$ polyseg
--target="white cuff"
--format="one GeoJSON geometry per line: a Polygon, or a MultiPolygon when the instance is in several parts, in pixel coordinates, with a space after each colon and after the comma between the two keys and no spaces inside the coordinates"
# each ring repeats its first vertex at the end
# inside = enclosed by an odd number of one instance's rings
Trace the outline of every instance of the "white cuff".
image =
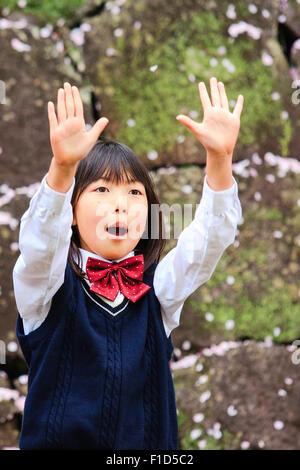
{"type": "Polygon", "coordinates": [[[235,202],[238,198],[238,187],[237,182],[232,175],[232,181],[233,183],[231,187],[227,189],[219,191],[215,191],[211,188],[209,186],[207,182],[207,175],[205,175],[204,181],[201,201],[196,210],[195,217],[198,215],[196,214],[203,211],[207,214],[220,215],[225,213],[229,209],[233,207],[235,202]]]}
{"type": "Polygon", "coordinates": [[[75,182],[75,175],[73,178],[72,184],[70,188],[66,193],[62,193],[54,190],[47,184],[46,180],[48,173],[42,179],[40,188],[39,193],[39,197],[37,202],[40,208],[44,208],[51,211],[51,212],[60,213],[66,205],[70,203],[72,196],[74,188],[75,182]]]}

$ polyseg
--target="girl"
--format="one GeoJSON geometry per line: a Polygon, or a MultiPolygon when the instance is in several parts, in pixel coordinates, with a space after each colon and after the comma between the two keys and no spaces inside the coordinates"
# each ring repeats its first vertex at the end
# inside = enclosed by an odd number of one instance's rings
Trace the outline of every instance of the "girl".
{"type": "Polygon", "coordinates": [[[201,201],[196,210],[194,220],[181,232],[176,246],[159,262],[164,243],[161,213],[155,223],[151,209],[159,203],[148,171],[133,151],[122,143],[97,139],[109,121],[103,117],[87,133],[79,90],[68,83],[58,90],[57,117],[53,102],[47,103],[53,156],[49,170],[21,219],[19,242],[20,253],[13,271],[14,292],[18,311],[16,333],[28,367],[28,388],[20,437],[20,449],[178,449],[178,431],[174,389],[169,363],[173,349],[171,331],[178,325],[183,304],[187,297],[210,278],[224,250],[234,241],[238,221],[242,215],[237,185],[231,171],[232,154],[238,135],[242,102],[240,97],[232,114],[229,110],[225,89],[212,78],[211,83],[211,102],[204,84],[198,85],[204,112],[203,123],[199,124],[182,115],[176,118],[191,129],[207,150],[207,167],[201,201]],[[158,236],[147,236],[147,226],[158,231],[158,236]]]}

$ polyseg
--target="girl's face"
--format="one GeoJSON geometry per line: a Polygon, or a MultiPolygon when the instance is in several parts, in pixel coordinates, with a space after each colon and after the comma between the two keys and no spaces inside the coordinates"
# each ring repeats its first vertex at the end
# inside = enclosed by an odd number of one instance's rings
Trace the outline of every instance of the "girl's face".
{"type": "Polygon", "coordinates": [[[127,254],[135,248],[141,238],[146,226],[148,210],[148,202],[144,185],[139,181],[127,183],[125,179],[120,184],[112,183],[103,176],[98,180],[93,182],[88,185],[81,194],[74,209],[73,221],[72,225],[77,225],[81,247],[86,250],[111,260],[121,258],[127,254]],[[120,229],[115,228],[119,223],[120,229]]]}

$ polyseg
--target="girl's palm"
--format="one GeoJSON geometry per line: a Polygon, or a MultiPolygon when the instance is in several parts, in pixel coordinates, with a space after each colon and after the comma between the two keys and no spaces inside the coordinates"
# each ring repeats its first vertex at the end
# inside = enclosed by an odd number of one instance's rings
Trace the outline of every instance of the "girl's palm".
{"type": "Polygon", "coordinates": [[[229,111],[228,101],[223,83],[218,84],[216,78],[212,77],[210,80],[211,92],[211,102],[204,83],[200,81],[199,88],[199,92],[204,114],[202,123],[198,123],[186,116],[178,114],[177,119],[189,128],[196,136],[209,153],[213,155],[232,156],[235,144],[238,136],[240,125],[240,117],[243,106],[243,96],[239,95],[233,112],[229,111]]]}
{"type": "Polygon", "coordinates": [[[48,103],[48,114],[50,129],[50,138],[52,150],[57,163],[72,166],[87,155],[96,142],[100,134],[109,122],[107,118],[100,118],[89,132],[86,129],[83,111],[83,107],[79,91],[77,87],[73,86],[66,82],[63,90],[61,87],[58,91],[57,106],[57,118],[55,113],[54,104],[51,102],[48,103]]]}

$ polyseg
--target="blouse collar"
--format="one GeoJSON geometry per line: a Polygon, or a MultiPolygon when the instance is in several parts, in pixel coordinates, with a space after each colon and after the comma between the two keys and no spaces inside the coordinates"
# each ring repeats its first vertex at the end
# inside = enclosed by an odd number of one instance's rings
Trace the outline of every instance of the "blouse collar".
{"type": "Polygon", "coordinates": [[[109,263],[112,263],[112,261],[117,262],[118,262],[127,258],[131,256],[134,256],[134,250],[129,253],[123,257],[115,260],[110,260],[103,257],[102,256],[95,253],[93,253],[81,248],[79,248],[80,251],[82,256],[83,264],[82,270],[86,273],[86,264],[88,257],[91,257],[105,261],[109,263]]]}

